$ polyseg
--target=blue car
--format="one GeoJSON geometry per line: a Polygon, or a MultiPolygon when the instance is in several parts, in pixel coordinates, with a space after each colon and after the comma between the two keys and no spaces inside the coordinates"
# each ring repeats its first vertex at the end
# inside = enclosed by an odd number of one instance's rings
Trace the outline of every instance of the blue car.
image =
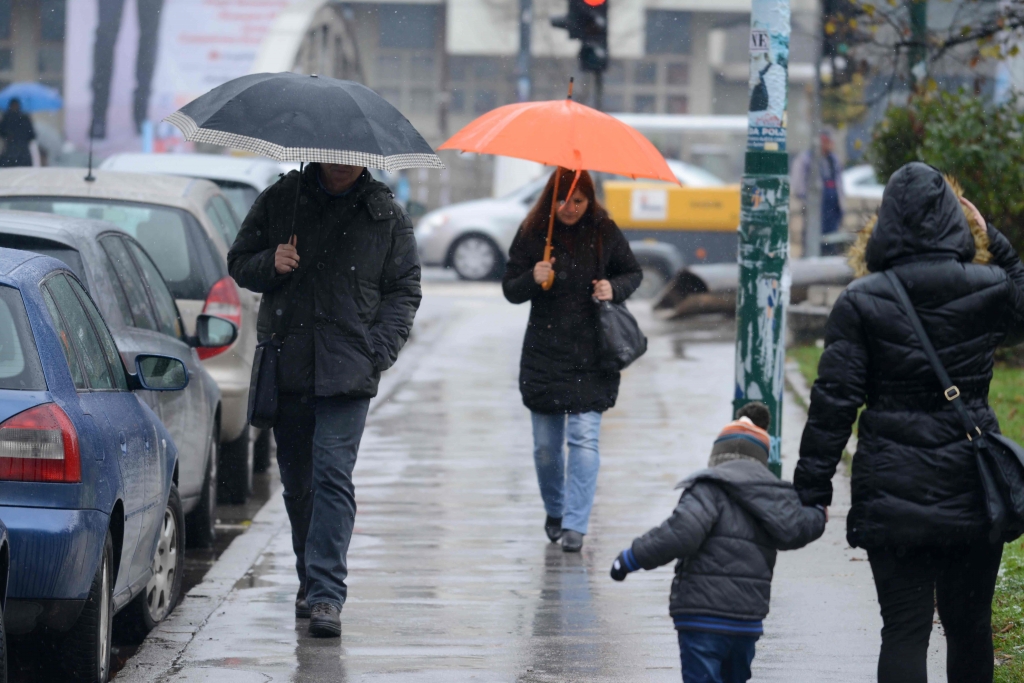
{"type": "Polygon", "coordinates": [[[148,629],[147,583],[159,592],[155,599],[173,606],[180,595],[184,544],[183,514],[177,488],[177,452],[171,436],[136,391],[180,391],[188,385],[188,370],[177,357],[138,353],[133,374],[127,371],[106,325],[85,289],[65,264],[51,257],[0,247],[0,516],[10,536],[10,568],[5,615],[9,634],[23,634],[39,629],[63,634],[62,657],[68,680],[103,683],[109,676],[112,616],[126,607],[148,629]]]}

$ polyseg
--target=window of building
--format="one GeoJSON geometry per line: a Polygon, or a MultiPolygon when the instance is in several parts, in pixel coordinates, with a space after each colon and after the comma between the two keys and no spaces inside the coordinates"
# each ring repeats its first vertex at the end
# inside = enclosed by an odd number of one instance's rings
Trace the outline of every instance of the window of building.
{"type": "Polygon", "coordinates": [[[433,56],[429,54],[416,54],[410,59],[411,75],[414,80],[419,81],[433,81],[435,74],[435,64],[433,56]]]}
{"type": "Polygon", "coordinates": [[[626,73],[625,64],[619,60],[611,60],[608,68],[605,74],[604,81],[606,85],[616,85],[623,84],[626,79],[626,73]]]}
{"type": "Polygon", "coordinates": [[[474,94],[474,113],[478,115],[485,113],[498,106],[498,97],[495,91],[487,89],[479,89],[474,94]]]}
{"type": "Polygon", "coordinates": [[[7,40],[11,38],[12,8],[12,0],[0,0],[0,40],[7,40]]]}
{"type": "Polygon", "coordinates": [[[634,106],[633,108],[635,113],[655,113],[656,109],[656,97],[653,95],[638,95],[634,97],[634,106]]]}
{"type": "Polygon", "coordinates": [[[40,11],[41,15],[40,22],[41,38],[45,41],[63,41],[65,37],[65,0],[41,0],[40,5],[40,11]]]}
{"type": "Polygon", "coordinates": [[[380,54],[377,59],[377,67],[375,77],[376,81],[400,81],[402,77],[402,59],[400,55],[390,54],[380,54]]]}
{"type": "Polygon", "coordinates": [[[431,113],[434,109],[434,91],[429,88],[414,88],[410,90],[410,110],[415,113],[431,113]]]}
{"type": "Polygon", "coordinates": [[[59,45],[42,45],[39,49],[39,62],[38,66],[40,74],[60,74],[63,66],[63,48],[59,45]]]}
{"type": "Polygon", "coordinates": [[[673,86],[684,86],[688,84],[689,80],[689,71],[687,63],[668,63],[666,66],[666,84],[673,86]]]}
{"type": "Polygon", "coordinates": [[[606,94],[604,98],[603,106],[605,111],[610,112],[623,112],[625,108],[624,97],[619,94],[606,94]]]}
{"type": "Polygon", "coordinates": [[[460,88],[454,88],[451,92],[449,111],[456,113],[462,113],[465,108],[465,90],[460,88]]]}
{"type": "Polygon", "coordinates": [[[691,50],[691,16],[689,12],[665,10],[646,10],[646,53],[650,55],[661,54],[689,54],[691,50]]]}
{"type": "Polygon", "coordinates": [[[436,45],[441,7],[433,5],[405,4],[382,4],[377,6],[379,34],[379,47],[384,48],[415,49],[434,50],[436,45]]]}
{"type": "Polygon", "coordinates": [[[655,84],[657,80],[657,63],[649,61],[642,61],[635,64],[634,69],[634,76],[633,81],[637,84],[655,84]]]}
{"type": "Polygon", "coordinates": [[[688,97],[681,95],[674,95],[666,97],[666,105],[667,113],[672,114],[684,114],[688,113],[688,97]]]}

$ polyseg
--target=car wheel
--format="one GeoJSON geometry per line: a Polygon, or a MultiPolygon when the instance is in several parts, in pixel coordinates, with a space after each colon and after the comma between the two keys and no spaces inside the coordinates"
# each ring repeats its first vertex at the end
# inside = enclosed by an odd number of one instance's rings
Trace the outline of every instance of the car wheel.
{"type": "Polygon", "coordinates": [[[196,509],[191,512],[186,520],[186,538],[190,547],[203,548],[208,548],[213,545],[216,535],[215,525],[216,521],[217,487],[217,467],[219,456],[219,431],[215,428],[210,437],[210,443],[200,500],[196,509]]]}
{"type": "Polygon", "coordinates": [[[218,501],[222,503],[237,504],[244,504],[252,491],[253,457],[253,445],[250,439],[250,428],[247,424],[237,439],[221,446],[221,455],[218,470],[218,501]]]}
{"type": "Polygon", "coordinates": [[[653,265],[643,265],[641,269],[643,273],[643,279],[634,294],[637,299],[650,299],[657,295],[664,287],[668,281],[668,279],[661,268],[653,265]]]}
{"type": "Polygon", "coordinates": [[[492,280],[498,277],[504,265],[502,256],[498,248],[490,238],[480,235],[467,235],[459,239],[452,248],[451,259],[452,266],[461,279],[472,281],[492,280]]]}
{"type": "Polygon", "coordinates": [[[265,472],[269,469],[271,462],[271,429],[263,429],[256,440],[254,446],[254,472],[259,473],[265,472]]]}
{"type": "Polygon", "coordinates": [[[99,566],[91,584],[90,591],[77,621],[67,635],[64,649],[65,657],[64,661],[70,680],[83,683],[107,683],[110,671],[110,658],[113,612],[113,546],[111,534],[107,531],[99,566]]]}
{"type": "Polygon", "coordinates": [[[176,487],[172,484],[165,510],[159,525],[158,537],[151,565],[151,576],[143,592],[132,603],[126,616],[128,621],[139,635],[145,635],[170,614],[180,598],[184,565],[184,548],[185,544],[184,521],[180,498],[176,487]]]}

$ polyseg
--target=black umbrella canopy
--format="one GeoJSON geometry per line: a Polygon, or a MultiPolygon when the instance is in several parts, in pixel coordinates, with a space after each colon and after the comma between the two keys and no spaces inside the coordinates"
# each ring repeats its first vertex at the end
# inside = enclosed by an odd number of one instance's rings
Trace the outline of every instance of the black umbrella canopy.
{"type": "Polygon", "coordinates": [[[214,144],[246,150],[282,161],[335,163],[369,167],[392,171],[413,167],[445,168],[434,151],[407,119],[393,106],[372,90],[361,84],[327,77],[285,73],[263,73],[240,77],[213,89],[166,118],[183,132],[187,140],[214,144]]]}

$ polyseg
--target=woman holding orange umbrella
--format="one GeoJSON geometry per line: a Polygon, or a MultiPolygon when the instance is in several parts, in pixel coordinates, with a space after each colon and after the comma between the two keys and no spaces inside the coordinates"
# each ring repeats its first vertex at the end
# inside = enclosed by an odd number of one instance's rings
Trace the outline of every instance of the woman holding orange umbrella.
{"type": "Polygon", "coordinates": [[[519,383],[523,402],[532,412],[535,466],[546,513],[545,530],[552,543],[561,539],[563,551],[578,552],[582,546],[595,493],[600,459],[598,443],[602,413],[616,403],[620,373],[603,369],[598,363],[598,332],[597,309],[592,299],[621,302],[628,298],[641,282],[642,272],[623,234],[598,202],[589,172],[579,173],[561,168],[555,171],[513,241],[503,283],[504,296],[512,303],[532,302],[522,353],[519,383]],[[546,255],[553,198],[557,194],[557,204],[550,232],[550,259],[546,255]],[[568,443],[568,459],[563,450],[568,443]]]}

